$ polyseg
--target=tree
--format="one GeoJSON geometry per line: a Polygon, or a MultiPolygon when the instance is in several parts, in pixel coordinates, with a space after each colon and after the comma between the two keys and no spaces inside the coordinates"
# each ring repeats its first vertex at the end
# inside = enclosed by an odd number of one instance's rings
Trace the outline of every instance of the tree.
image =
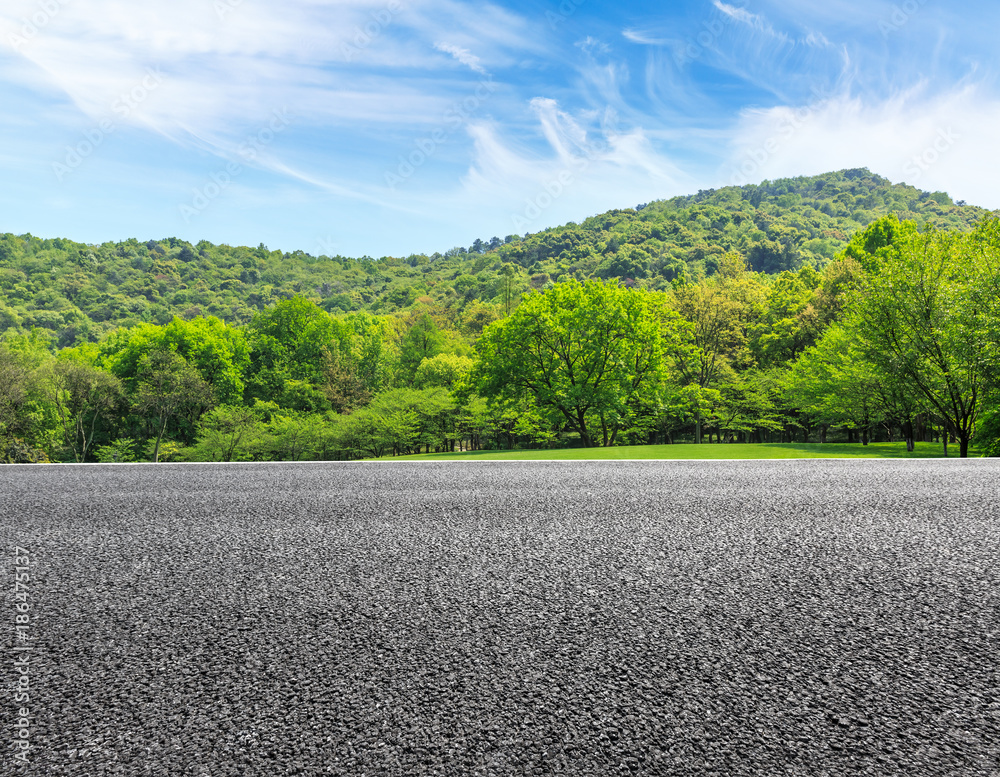
{"type": "Polygon", "coordinates": [[[780,366],[793,359],[815,340],[820,328],[819,316],[812,304],[816,285],[820,278],[811,267],[805,266],[796,274],[785,271],[772,280],[768,290],[766,307],[759,318],[751,327],[751,337],[750,348],[758,365],[762,367],[780,366]]]}
{"type": "Polygon", "coordinates": [[[400,344],[400,370],[403,381],[406,385],[413,385],[418,368],[423,361],[434,357],[442,352],[445,342],[444,336],[432,318],[426,313],[421,313],[408,329],[400,344]]]}
{"type": "Polygon", "coordinates": [[[157,350],[146,356],[140,366],[140,375],[135,408],[152,421],[155,438],[153,461],[158,462],[161,441],[171,420],[184,415],[191,416],[192,422],[205,409],[212,405],[212,390],[194,368],[181,356],[171,351],[157,350]]]}
{"type": "Polygon", "coordinates": [[[49,394],[56,406],[63,429],[66,445],[73,450],[75,460],[79,463],[86,461],[99,419],[110,417],[125,401],[120,381],[113,375],[90,364],[68,358],[56,360],[49,378],[49,394]]]}
{"type": "Polygon", "coordinates": [[[214,401],[223,404],[233,404],[242,400],[244,389],[243,376],[249,364],[250,356],[249,346],[242,331],[228,326],[216,317],[198,318],[190,320],[175,318],[166,325],[144,324],[116,331],[100,344],[96,358],[97,365],[106,369],[119,378],[127,390],[134,391],[137,384],[141,363],[154,351],[173,351],[185,359],[212,388],[214,401]]]}
{"type": "Polygon", "coordinates": [[[792,366],[786,378],[786,397],[790,404],[802,410],[822,425],[843,425],[860,430],[862,443],[867,445],[871,426],[881,420],[888,412],[883,398],[891,392],[885,384],[887,377],[879,374],[866,358],[864,353],[849,331],[835,324],[828,329],[819,342],[805,351],[792,366]]]}
{"type": "Polygon", "coordinates": [[[0,452],[0,460],[30,462],[48,460],[45,452],[57,448],[60,436],[59,421],[54,404],[46,397],[41,378],[52,359],[43,339],[36,331],[30,334],[13,337],[0,345],[0,446],[7,452],[0,452]]]}
{"type": "Polygon", "coordinates": [[[23,432],[26,420],[22,410],[27,399],[28,391],[29,371],[21,359],[5,345],[0,344],[0,439],[23,432]]]}
{"type": "Polygon", "coordinates": [[[305,381],[316,386],[323,384],[324,354],[329,351],[333,342],[346,336],[346,325],[338,325],[330,315],[314,303],[300,296],[278,303],[273,307],[259,313],[248,325],[247,334],[251,349],[247,397],[270,401],[283,395],[287,380],[305,381]]]}
{"type": "Polygon", "coordinates": [[[697,390],[686,394],[692,401],[696,443],[701,443],[702,407],[708,396],[695,400],[695,393],[705,392],[733,379],[734,369],[750,359],[747,349],[749,327],[764,305],[765,289],[748,270],[742,258],[733,254],[726,254],[720,259],[718,273],[700,284],[682,286],[674,291],[675,307],[688,324],[686,336],[673,341],[668,350],[680,386],[694,386],[697,390]]]}
{"type": "Polygon", "coordinates": [[[600,442],[611,446],[643,404],[655,404],[663,378],[662,343],[658,320],[650,310],[647,293],[593,281],[583,283],[573,280],[540,292],[529,293],[509,317],[488,326],[479,343],[479,359],[473,373],[473,382],[484,397],[517,400],[524,392],[530,393],[541,410],[551,412],[579,435],[585,448],[597,445],[596,428],[601,430],[600,442]]]}
{"type": "Polygon", "coordinates": [[[994,351],[988,339],[980,336],[987,327],[986,312],[969,302],[977,298],[976,286],[981,272],[975,266],[977,256],[972,238],[949,233],[902,231],[891,250],[883,249],[853,296],[845,325],[862,346],[865,359],[878,370],[903,382],[922,395],[958,439],[962,458],[968,455],[969,441],[974,433],[990,367],[989,360],[994,351]]]}
{"type": "Polygon", "coordinates": [[[414,382],[417,388],[425,388],[442,387],[450,389],[467,375],[472,367],[474,361],[467,357],[444,353],[440,353],[431,358],[425,358],[417,369],[414,382]]]}
{"type": "Polygon", "coordinates": [[[505,315],[509,316],[514,305],[514,300],[519,283],[519,272],[513,265],[508,263],[503,265],[499,271],[499,275],[501,280],[501,296],[504,307],[505,315]]]}
{"type": "Polygon", "coordinates": [[[239,458],[242,451],[249,448],[262,421],[262,413],[254,407],[222,405],[211,409],[202,416],[199,423],[199,447],[202,453],[212,461],[228,462],[239,458]]]}

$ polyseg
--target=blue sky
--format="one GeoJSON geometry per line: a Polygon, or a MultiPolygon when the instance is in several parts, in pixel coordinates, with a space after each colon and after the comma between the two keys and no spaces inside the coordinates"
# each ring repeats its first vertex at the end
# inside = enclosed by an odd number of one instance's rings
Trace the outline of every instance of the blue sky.
{"type": "Polygon", "coordinates": [[[745,0],[630,3],[581,0],[488,3],[430,0],[5,0],[0,15],[0,230],[85,241],[175,237],[330,254],[379,256],[441,251],[482,238],[534,231],[615,208],[709,188],[864,166],[890,179],[1000,209],[1000,155],[995,148],[1000,109],[995,41],[1000,5],[990,2],[745,0]]]}

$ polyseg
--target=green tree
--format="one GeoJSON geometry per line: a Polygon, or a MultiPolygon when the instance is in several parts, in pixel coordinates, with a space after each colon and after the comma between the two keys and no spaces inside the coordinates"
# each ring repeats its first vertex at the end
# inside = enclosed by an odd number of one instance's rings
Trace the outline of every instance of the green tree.
{"type": "Polygon", "coordinates": [[[472,368],[474,361],[468,357],[445,353],[440,353],[433,357],[424,359],[417,369],[414,382],[417,388],[426,388],[441,387],[450,389],[458,382],[464,379],[472,368]]]}
{"type": "Polygon", "coordinates": [[[94,441],[98,420],[109,418],[124,405],[124,395],[120,381],[113,375],[90,364],[70,358],[61,358],[54,363],[48,380],[49,396],[56,406],[63,429],[66,446],[72,449],[76,462],[84,462],[94,441]]]}
{"type": "Polygon", "coordinates": [[[136,405],[137,410],[151,422],[155,441],[152,456],[154,462],[158,462],[161,444],[169,422],[179,417],[186,417],[193,422],[213,401],[211,389],[194,368],[181,356],[169,350],[156,350],[146,356],[140,366],[136,405]]]}
{"type": "Polygon", "coordinates": [[[696,443],[700,443],[703,419],[702,408],[706,402],[711,403],[710,391],[717,391],[719,386],[733,380],[736,370],[750,361],[748,346],[750,325],[758,318],[765,303],[766,290],[754,274],[748,271],[742,257],[729,253],[720,259],[718,272],[700,284],[682,286],[674,291],[674,306],[687,323],[685,337],[672,339],[667,349],[679,385],[696,387],[685,394],[692,403],[696,443]]]}
{"type": "Polygon", "coordinates": [[[28,422],[24,409],[28,396],[29,370],[18,355],[0,343],[0,440],[24,433],[28,422]]]}
{"type": "Polygon", "coordinates": [[[884,379],[868,361],[863,351],[850,332],[837,324],[828,329],[819,342],[805,351],[791,367],[786,377],[785,391],[788,402],[799,408],[823,426],[845,426],[858,429],[863,444],[868,445],[870,428],[884,417],[883,390],[881,383],[884,379]]]}
{"type": "Polygon", "coordinates": [[[426,359],[430,359],[442,352],[445,342],[445,338],[435,322],[427,313],[421,313],[408,329],[400,344],[400,372],[403,382],[407,385],[413,385],[419,365],[426,359]]]}
{"type": "Polygon", "coordinates": [[[246,394],[249,399],[280,400],[289,380],[305,381],[315,386],[321,386],[324,381],[323,373],[324,357],[330,350],[333,343],[343,336],[342,329],[328,313],[311,301],[300,296],[278,303],[256,315],[247,328],[247,336],[250,346],[250,367],[246,394]]]}
{"type": "Polygon", "coordinates": [[[215,407],[204,414],[199,421],[199,438],[198,445],[200,457],[212,461],[220,461],[227,462],[240,459],[252,448],[255,438],[259,435],[262,418],[261,412],[255,407],[223,405],[215,407]]]}
{"type": "Polygon", "coordinates": [[[213,317],[199,318],[189,320],[175,318],[164,326],[146,323],[115,331],[100,344],[96,357],[97,365],[106,369],[120,379],[127,390],[135,391],[141,366],[146,358],[154,351],[172,351],[184,358],[211,387],[215,402],[232,404],[242,400],[244,388],[244,376],[249,364],[249,347],[243,333],[213,317]]]}
{"type": "Polygon", "coordinates": [[[546,291],[529,293],[509,317],[488,326],[479,342],[480,358],[474,370],[474,382],[485,398],[517,399],[525,392],[531,393],[540,409],[553,413],[571,429],[579,433],[583,446],[612,445],[643,404],[656,404],[663,377],[662,341],[658,320],[650,310],[647,292],[591,281],[582,284],[575,280],[557,284],[546,291]]]}
{"type": "Polygon", "coordinates": [[[862,346],[865,358],[876,370],[900,380],[920,394],[943,420],[949,431],[958,438],[961,457],[967,457],[989,372],[990,343],[979,335],[986,326],[985,312],[965,302],[976,298],[976,285],[980,272],[975,266],[975,253],[970,237],[936,232],[921,234],[904,231],[889,250],[883,250],[871,271],[854,294],[845,325],[862,346]]]}

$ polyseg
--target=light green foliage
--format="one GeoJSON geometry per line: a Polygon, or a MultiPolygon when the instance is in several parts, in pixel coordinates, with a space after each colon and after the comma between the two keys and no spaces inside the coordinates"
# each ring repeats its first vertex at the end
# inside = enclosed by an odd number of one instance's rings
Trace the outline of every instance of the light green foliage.
{"type": "Polygon", "coordinates": [[[383,393],[368,406],[342,420],[339,434],[344,448],[377,457],[390,453],[407,453],[422,447],[448,447],[454,436],[457,419],[456,406],[448,392],[442,388],[422,389],[400,388],[383,393]]]}
{"type": "Polygon", "coordinates": [[[179,355],[198,372],[199,376],[211,387],[214,401],[224,403],[241,401],[244,389],[243,376],[248,368],[250,349],[243,332],[228,326],[218,319],[211,317],[186,321],[176,317],[166,325],[141,324],[129,329],[122,329],[113,333],[100,344],[96,356],[97,364],[105,368],[121,380],[127,390],[134,392],[142,363],[155,351],[169,351],[179,355]]]}
{"type": "MultiPolygon", "coordinates": [[[[289,381],[304,381],[312,385],[321,384],[324,355],[341,332],[331,316],[314,303],[300,296],[280,302],[255,316],[248,326],[248,338],[251,348],[250,370],[252,377],[247,386],[247,397],[262,399],[282,396],[289,381]]],[[[296,396],[293,389],[290,396],[296,396]]]]}
{"type": "Polygon", "coordinates": [[[997,278],[1000,268],[995,262],[984,270],[980,263],[998,255],[977,248],[976,240],[992,245],[997,233],[988,224],[973,237],[934,232],[919,234],[904,229],[855,293],[844,326],[859,343],[865,359],[874,369],[919,393],[959,440],[961,455],[966,457],[991,374],[990,361],[995,352],[989,336],[984,336],[995,323],[989,311],[974,303],[984,297],[984,278],[997,278]]]}
{"type": "Polygon", "coordinates": [[[119,438],[106,445],[98,446],[94,449],[95,457],[99,463],[129,463],[137,461],[136,454],[137,441],[130,438],[119,438]]]}
{"type": "Polygon", "coordinates": [[[418,316],[410,325],[401,341],[399,348],[400,354],[400,380],[405,385],[414,385],[419,367],[424,360],[431,359],[441,353],[445,344],[445,337],[429,314],[423,313],[418,316]]]}
{"type": "Polygon", "coordinates": [[[51,365],[45,382],[48,395],[57,409],[67,447],[72,450],[76,462],[86,461],[89,449],[94,441],[99,421],[109,419],[116,411],[120,411],[126,402],[120,381],[113,375],[91,364],[73,359],[68,354],[51,365]]]}
{"type": "Polygon", "coordinates": [[[656,403],[664,375],[661,334],[645,293],[608,284],[570,281],[526,296],[510,317],[489,326],[479,343],[480,357],[474,378],[483,396],[513,399],[528,391],[540,408],[553,414],[579,434],[586,447],[597,443],[596,430],[601,429],[601,443],[613,444],[618,434],[629,426],[645,404],[656,403]]]}
{"type": "Polygon", "coordinates": [[[820,424],[841,424],[865,430],[888,414],[888,409],[881,400],[886,391],[885,385],[886,376],[882,375],[866,360],[859,344],[851,333],[841,326],[835,325],[828,329],[822,339],[802,355],[791,368],[786,383],[786,396],[791,404],[802,409],[820,424]]]}
{"type": "Polygon", "coordinates": [[[440,387],[450,389],[454,387],[457,382],[464,380],[469,373],[473,365],[473,360],[467,357],[444,353],[440,353],[433,357],[423,359],[416,371],[414,383],[418,389],[440,387]]]}
{"type": "Polygon", "coordinates": [[[224,405],[213,408],[202,416],[199,422],[199,437],[198,444],[200,460],[229,462],[248,459],[254,443],[261,433],[260,427],[264,420],[264,414],[259,404],[253,407],[224,405]]]}
{"type": "Polygon", "coordinates": [[[704,192],[603,214],[531,235],[484,240],[440,254],[352,259],[168,240],[91,245],[0,234],[0,437],[18,457],[40,449],[57,459],[85,459],[111,451],[117,437],[162,459],[165,446],[184,459],[342,458],[435,449],[626,443],[670,439],[786,439],[814,428],[876,430],[950,428],[987,446],[1000,385],[1000,225],[987,218],[971,236],[959,236],[985,214],[981,209],[953,206],[947,197],[893,184],[864,170],[849,171],[704,192]],[[187,385],[187,400],[164,413],[153,397],[171,395],[170,380],[187,385]],[[250,402],[257,417],[239,419],[250,402]]]}
{"type": "Polygon", "coordinates": [[[783,365],[792,360],[807,347],[813,343],[821,328],[819,317],[813,301],[820,278],[812,268],[807,266],[795,274],[786,271],[771,280],[768,288],[766,307],[762,315],[752,324],[750,348],[757,364],[765,368],[783,365]]]}
{"type": "Polygon", "coordinates": [[[138,368],[135,404],[137,411],[148,420],[152,428],[154,441],[150,455],[151,460],[158,463],[160,446],[170,421],[183,421],[191,430],[203,411],[210,407],[213,401],[210,387],[183,357],[173,351],[155,350],[144,357],[138,368]]]}

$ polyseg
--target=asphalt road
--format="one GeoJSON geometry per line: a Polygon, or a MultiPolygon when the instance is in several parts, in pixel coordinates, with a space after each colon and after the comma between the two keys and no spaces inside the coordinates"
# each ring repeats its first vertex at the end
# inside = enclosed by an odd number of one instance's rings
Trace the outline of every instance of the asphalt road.
{"type": "Polygon", "coordinates": [[[1000,461],[808,461],[65,466],[0,468],[0,522],[5,700],[0,774],[224,777],[228,775],[876,775],[1000,777],[1000,461]],[[17,586],[17,566],[29,567],[17,586]]]}

